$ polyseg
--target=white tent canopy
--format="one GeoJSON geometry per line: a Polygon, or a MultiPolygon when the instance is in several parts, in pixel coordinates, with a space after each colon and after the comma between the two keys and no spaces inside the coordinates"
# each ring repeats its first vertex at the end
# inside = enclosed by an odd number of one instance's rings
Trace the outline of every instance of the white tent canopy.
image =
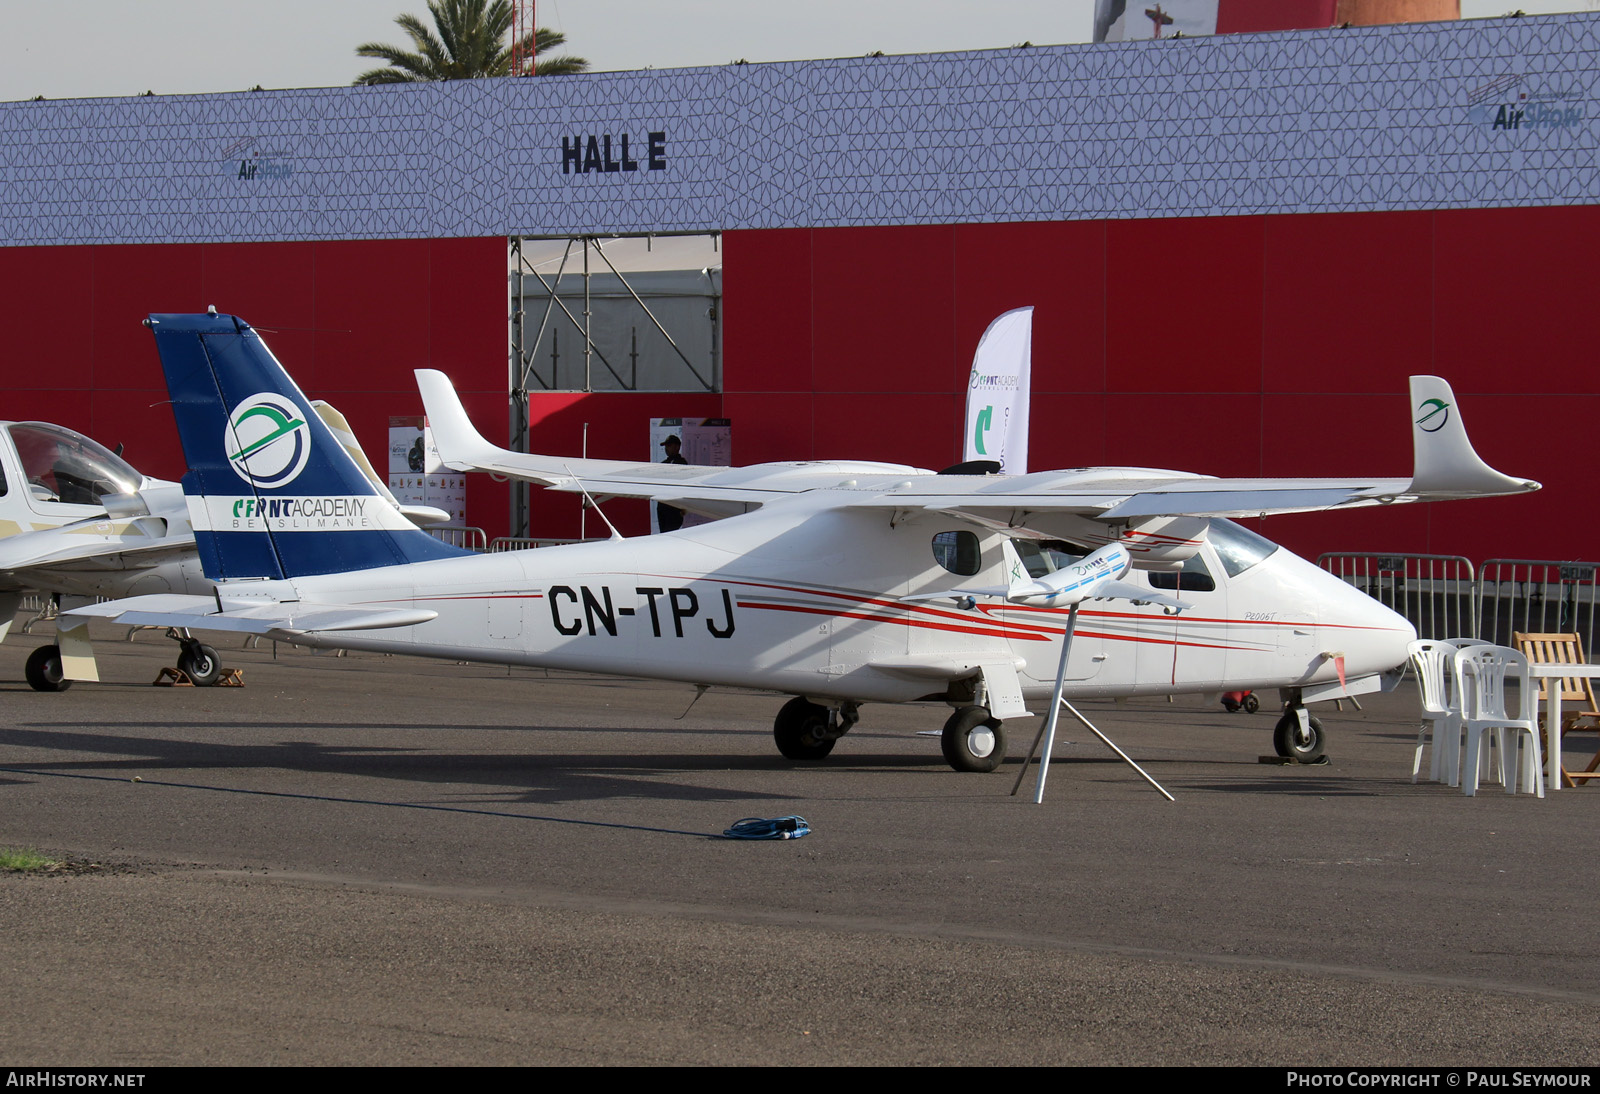
{"type": "Polygon", "coordinates": [[[510,251],[509,274],[514,309],[521,294],[523,360],[529,365],[528,390],[717,390],[720,386],[720,338],[718,330],[722,271],[720,236],[704,234],[514,240],[510,251]],[[586,353],[584,326],[586,314],[592,348],[586,353]]]}

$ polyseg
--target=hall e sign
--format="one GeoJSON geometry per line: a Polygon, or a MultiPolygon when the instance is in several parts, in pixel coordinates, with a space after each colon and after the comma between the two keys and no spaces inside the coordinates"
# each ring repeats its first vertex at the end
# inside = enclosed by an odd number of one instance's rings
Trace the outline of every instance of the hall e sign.
{"type": "Polygon", "coordinates": [[[642,168],[653,171],[666,170],[665,144],[666,138],[664,131],[648,132],[642,146],[627,133],[616,135],[608,133],[562,138],[562,174],[601,172],[605,173],[638,171],[642,168]]]}

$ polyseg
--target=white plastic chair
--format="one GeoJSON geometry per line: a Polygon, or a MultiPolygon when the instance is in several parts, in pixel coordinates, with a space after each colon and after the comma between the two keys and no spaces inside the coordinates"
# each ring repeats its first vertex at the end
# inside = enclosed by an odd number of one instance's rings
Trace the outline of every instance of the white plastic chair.
{"type": "Polygon", "coordinates": [[[1480,757],[1484,735],[1492,730],[1499,758],[1499,774],[1507,793],[1515,793],[1518,783],[1544,797],[1542,754],[1536,722],[1538,696],[1526,657],[1516,650],[1500,646],[1480,645],[1458,650],[1454,658],[1454,678],[1466,741],[1462,786],[1464,795],[1475,795],[1480,779],[1480,757]],[[1506,710],[1506,683],[1513,679],[1519,682],[1520,712],[1514,716],[1506,710]],[[1510,749],[1507,732],[1519,731],[1527,735],[1526,749],[1510,749]],[[1521,772],[1517,771],[1516,755],[1522,757],[1521,772]]]}
{"type": "Polygon", "coordinates": [[[1418,640],[1408,646],[1409,659],[1417,678],[1422,706],[1422,722],[1419,729],[1414,758],[1412,778],[1413,784],[1418,781],[1423,750],[1431,729],[1430,779],[1438,783],[1448,767],[1450,786],[1458,785],[1460,764],[1461,714],[1458,704],[1452,702],[1453,689],[1451,685],[1457,648],[1453,642],[1435,640],[1418,640]]]}

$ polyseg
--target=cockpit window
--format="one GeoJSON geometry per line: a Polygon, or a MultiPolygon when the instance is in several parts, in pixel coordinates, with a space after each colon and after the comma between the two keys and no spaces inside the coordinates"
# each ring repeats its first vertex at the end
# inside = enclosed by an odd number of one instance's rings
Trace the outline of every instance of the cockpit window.
{"type": "Polygon", "coordinates": [[[1013,546],[1031,578],[1037,579],[1074,562],[1081,560],[1088,552],[1085,548],[1059,540],[1035,540],[1018,538],[1011,541],[1013,546]]]}
{"type": "Polygon", "coordinates": [[[95,505],[107,494],[127,493],[137,490],[142,477],[129,464],[99,444],[77,433],[52,425],[31,422],[15,424],[9,427],[29,489],[35,501],[95,505]]]}
{"type": "Polygon", "coordinates": [[[975,533],[967,530],[940,532],[933,537],[932,548],[934,559],[941,567],[954,574],[966,576],[977,574],[981,567],[981,553],[979,539],[975,533]]]}
{"type": "Polygon", "coordinates": [[[1236,577],[1257,564],[1278,550],[1278,545],[1232,521],[1214,517],[1210,522],[1208,538],[1217,551],[1224,570],[1231,577],[1236,577]]]}
{"type": "Polygon", "coordinates": [[[1181,571],[1151,571],[1148,575],[1151,586],[1158,590],[1198,592],[1214,591],[1216,586],[1215,581],[1201,556],[1197,553],[1184,561],[1181,571]]]}

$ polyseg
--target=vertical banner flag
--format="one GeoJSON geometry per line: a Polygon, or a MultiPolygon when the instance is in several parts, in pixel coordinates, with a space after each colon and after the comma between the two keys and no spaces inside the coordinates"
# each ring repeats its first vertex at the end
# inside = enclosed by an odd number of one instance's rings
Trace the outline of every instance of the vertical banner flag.
{"type": "Polygon", "coordinates": [[[1004,474],[1026,474],[1028,457],[1031,354],[1032,305],[1004,313],[989,326],[978,344],[969,381],[963,461],[988,460],[998,461],[1004,474]]]}

